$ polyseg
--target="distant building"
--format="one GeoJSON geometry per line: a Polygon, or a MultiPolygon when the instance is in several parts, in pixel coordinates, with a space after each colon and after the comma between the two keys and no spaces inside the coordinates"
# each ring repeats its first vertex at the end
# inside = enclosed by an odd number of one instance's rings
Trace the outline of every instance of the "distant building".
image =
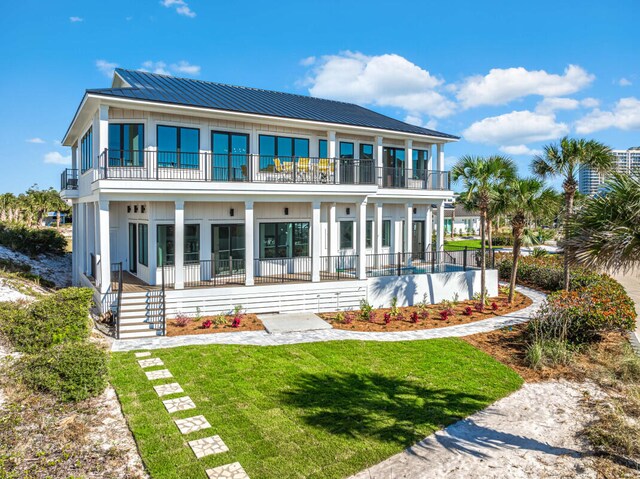
{"type": "Polygon", "coordinates": [[[478,212],[473,212],[466,209],[461,204],[453,205],[445,204],[445,215],[444,226],[445,234],[450,235],[453,227],[454,234],[465,234],[476,235],[480,233],[480,217],[478,212]]]}
{"type": "MultiPolygon", "coordinates": [[[[616,158],[616,164],[614,168],[616,172],[629,174],[633,171],[640,172],[640,148],[635,147],[627,150],[614,150],[612,151],[616,158]]],[[[602,175],[590,168],[586,167],[581,167],[579,174],[579,189],[580,193],[591,196],[598,192],[607,179],[607,175],[602,175]]]]}

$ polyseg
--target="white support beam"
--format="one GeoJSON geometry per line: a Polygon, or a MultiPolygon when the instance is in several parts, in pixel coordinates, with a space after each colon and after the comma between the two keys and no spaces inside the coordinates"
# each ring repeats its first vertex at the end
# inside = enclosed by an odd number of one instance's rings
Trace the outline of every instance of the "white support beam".
{"type": "Polygon", "coordinates": [[[254,242],[254,205],[253,201],[246,200],[245,203],[245,285],[249,286],[254,285],[254,263],[255,265],[254,256],[255,247],[254,242]]]}
{"type": "Polygon", "coordinates": [[[335,158],[337,157],[336,138],[336,132],[334,131],[328,131],[327,134],[327,154],[329,158],[335,158]]]}
{"type": "Polygon", "coordinates": [[[357,270],[359,279],[366,279],[366,218],[367,202],[365,200],[356,204],[357,212],[357,241],[358,265],[357,270]]]}
{"type": "Polygon", "coordinates": [[[80,246],[81,241],[79,241],[80,236],[79,225],[80,227],[79,220],[80,216],[79,211],[79,203],[74,203],[72,206],[72,216],[73,220],[72,225],[72,286],[79,286],[79,260],[80,246]]]}
{"type": "Polygon", "coordinates": [[[329,256],[336,256],[338,252],[338,239],[339,237],[338,224],[336,221],[336,203],[329,203],[328,226],[329,235],[328,242],[328,248],[329,256]]]}
{"type": "Polygon", "coordinates": [[[321,227],[320,223],[321,215],[321,201],[312,201],[312,221],[311,236],[312,246],[311,250],[312,256],[312,282],[319,282],[320,280],[321,261],[320,257],[321,253],[321,227]]]}
{"type": "Polygon", "coordinates": [[[443,200],[438,204],[437,211],[437,225],[436,248],[438,252],[443,251],[444,241],[444,205],[445,207],[443,200]]]}
{"type": "MultiPolygon", "coordinates": [[[[383,202],[376,202],[374,206],[375,206],[374,222],[374,239],[373,237],[374,245],[374,254],[379,255],[382,253],[382,246],[383,224],[383,202]]],[[[378,258],[376,255],[376,260],[378,258]]]]}
{"type": "Polygon", "coordinates": [[[108,133],[109,135],[109,107],[106,105],[100,105],[98,115],[98,119],[97,144],[98,151],[94,158],[94,167],[100,167],[98,157],[108,148],[109,142],[108,133]]]}
{"type": "Polygon", "coordinates": [[[406,171],[407,179],[410,180],[413,178],[413,141],[412,139],[405,140],[406,160],[406,171]]]}
{"type": "Polygon", "coordinates": [[[437,159],[438,181],[438,189],[444,189],[444,185],[445,185],[443,173],[444,171],[444,161],[445,157],[444,148],[444,144],[440,143],[437,146],[437,159]]]}
{"type": "Polygon", "coordinates": [[[406,258],[409,263],[411,257],[413,242],[413,204],[408,202],[405,206],[405,230],[404,235],[406,244],[404,245],[405,249],[404,252],[407,253],[406,258]]]}
{"type": "Polygon", "coordinates": [[[175,259],[174,262],[175,273],[174,278],[175,283],[174,286],[175,290],[184,289],[184,201],[180,200],[175,201],[175,210],[174,219],[175,223],[174,254],[175,259]]]}
{"type": "Polygon", "coordinates": [[[376,165],[379,170],[384,166],[383,161],[383,136],[375,136],[374,150],[375,160],[376,165]]]}
{"type": "Polygon", "coordinates": [[[98,202],[98,212],[99,224],[97,229],[99,230],[99,243],[97,247],[100,254],[100,261],[101,265],[100,270],[100,291],[103,295],[108,292],[111,284],[111,269],[110,246],[110,218],[109,201],[102,200],[98,202]]]}
{"type": "Polygon", "coordinates": [[[425,228],[425,251],[429,253],[432,249],[433,224],[433,209],[430,203],[426,205],[425,228]]]}

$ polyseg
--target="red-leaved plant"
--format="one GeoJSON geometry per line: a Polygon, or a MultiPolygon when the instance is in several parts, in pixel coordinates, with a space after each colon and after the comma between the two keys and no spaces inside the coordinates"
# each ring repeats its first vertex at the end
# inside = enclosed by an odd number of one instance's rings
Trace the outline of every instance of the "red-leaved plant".
{"type": "Polygon", "coordinates": [[[448,320],[450,315],[451,315],[451,311],[448,309],[440,311],[440,319],[444,321],[446,321],[448,320]]]}
{"type": "Polygon", "coordinates": [[[177,315],[174,320],[177,327],[186,327],[192,320],[192,318],[182,314],[177,315]]]}
{"type": "Polygon", "coordinates": [[[493,303],[492,301],[491,307],[493,311],[497,311],[499,307],[498,308],[498,304],[494,301],[493,303]]]}
{"type": "Polygon", "coordinates": [[[424,320],[428,319],[429,315],[429,313],[426,309],[421,312],[421,318],[424,320]]]}
{"type": "Polygon", "coordinates": [[[387,312],[385,313],[384,314],[384,322],[385,324],[389,324],[391,321],[391,314],[387,312]]]}
{"type": "Polygon", "coordinates": [[[467,316],[471,316],[472,314],[472,308],[470,306],[466,306],[463,312],[464,315],[467,316]]]}
{"type": "Polygon", "coordinates": [[[206,320],[202,322],[202,327],[203,329],[207,329],[211,328],[212,324],[212,321],[209,319],[206,320]]]}
{"type": "Polygon", "coordinates": [[[233,318],[232,325],[230,325],[234,328],[238,328],[240,327],[242,318],[238,315],[233,318]]]}
{"type": "Polygon", "coordinates": [[[484,311],[484,304],[480,302],[478,302],[474,304],[474,307],[476,311],[480,312],[484,311]]]}
{"type": "Polygon", "coordinates": [[[351,313],[347,313],[344,318],[344,324],[351,324],[353,321],[353,314],[351,313]]]}
{"type": "Polygon", "coordinates": [[[411,322],[414,323],[418,323],[419,319],[418,313],[415,311],[411,313],[410,318],[411,322]]]}

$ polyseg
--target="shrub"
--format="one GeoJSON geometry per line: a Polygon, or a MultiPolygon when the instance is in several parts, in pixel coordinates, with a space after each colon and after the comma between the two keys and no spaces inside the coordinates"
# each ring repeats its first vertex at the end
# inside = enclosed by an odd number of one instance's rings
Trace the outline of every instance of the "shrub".
{"type": "Polygon", "coordinates": [[[398,300],[397,296],[394,296],[391,301],[391,305],[390,312],[391,316],[396,317],[399,313],[399,309],[397,305],[398,301],[398,300]]]}
{"type": "Polygon", "coordinates": [[[23,381],[32,389],[49,393],[64,401],[78,401],[99,395],[105,388],[107,384],[107,356],[106,352],[94,344],[87,342],[67,342],[36,354],[23,357],[20,368],[23,381]]]}
{"type": "Polygon", "coordinates": [[[470,306],[466,306],[463,312],[464,315],[467,316],[471,316],[472,314],[472,308],[470,306]]]}
{"type": "Polygon", "coordinates": [[[175,319],[176,326],[181,327],[186,327],[192,320],[193,319],[183,314],[179,314],[175,319]]]}
{"type": "Polygon", "coordinates": [[[491,307],[493,311],[497,311],[499,308],[498,304],[495,301],[491,303],[491,307]]]}
{"type": "Polygon", "coordinates": [[[363,299],[360,300],[360,318],[365,321],[369,321],[372,313],[373,307],[367,300],[363,298],[363,299]]]}
{"type": "Polygon", "coordinates": [[[207,319],[203,321],[201,326],[202,326],[203,329],[207,329],[211,328],[213,324],[212,320],[208,319],[207,319]]]}
{"type": "Polygon", "coordinates": [[[428,319],[429,315],[429,311],[426,309],[422,309],[420,313],[421,318],[424,320],[428,319]]]}
{"type": "Polygon", "coordinates": [[[447,321],[452,313],[450,310],[446,309],[441,311],[440,312],[440,319],[444,321],[447,321]]]}
{"type": "Polygon", "coordinates": [[[391,314],[387,312],[385,313],[384,314],[384,322],[385,324],[389,324],[391,320],[391,314]]]}
{"type": "MultiPolygon", "coordinates": [[[[497,235],[492,237],[492,244],[494,247],[497,246],[510,246],[513,244],[513,240],[511,236],[509,235],[497,235]]],[[[488,247],[489,245],[488,238],[487,240],[486,238],[485,243],[488,247]]]]}
{"type": "Polygon", "coordinates": [[[66,239],[56,229],[43,229],[29,228],[22,225],[4,224],[0,224],[0,244],[5,246],[11,249],[33,257],[42,254],[49,254],[60,255],[64,254],[67,243],[66,239]]]}
{"type": "Polygon", "coordinates": [[[223,314],[218,314],[212,319],[214,320],[209,320],[209,322],[216,325],[217,326],[219,326],[227,324],[227,317],[223,314]]]}
{"type": "Polygon", "coordinates": [[[411,322],[414,323],[418,323],[419,319],[418,313],[415,311],[411,313],[410,318],[411,322]]]}
{"type": "Polygon", "coordinates": [[[25,352],[37,352],[65,342],[80,341],[88,338],[91,330],[91,323],[88,313],[92,298],[92,290],[85,288],[66,288],[27,306],[5,305],[0,320],[0,327],[11,343],[17,350],[25,352]]]}
{"type": "Polygon", "coordinates": [[[239,328],[241,325],[241,321],[242,319],[240,315],[234,317],[233,321],[231,326],[234,328],[239,328]]]}
{"type": "Polygon", "coordinates": [[[555,339],[541,339],[528,344],[525,356],[528,363],[532,368],[537,369],[547,366],[553,367],[559,365],[568,364],[572,356],[572,351],[566,341],[555,339]]]}

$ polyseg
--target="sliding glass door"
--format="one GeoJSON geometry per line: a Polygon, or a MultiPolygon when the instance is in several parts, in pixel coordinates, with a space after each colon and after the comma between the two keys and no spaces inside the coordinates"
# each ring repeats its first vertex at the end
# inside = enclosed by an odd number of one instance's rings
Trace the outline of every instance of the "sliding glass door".
{"type": "Polygon", "coordinates": [[[228,224],[226,225],[212,225],[212,252],[213,271],[217,274],[222,274],[244,270],[245,248],[245,230],[244,225],[236,224],[228,224]]]}
{"type": "Polygon", "coordinates": [[[247,156],[249,152],[249,136],[245,134],[224,132],[212,132],[212,150],[213,154],[212,163],[212,179],[215,181],[246,181],[248,177],[248,167],[247,156]]]}
{"type": "Polygon", "coordinates": [[[405,150],[401,148],[387,147],[383,147],[383,158],[384,166],[383,179],[385,187],[405,187],[406,170],[405,159],[405,150]]]}

